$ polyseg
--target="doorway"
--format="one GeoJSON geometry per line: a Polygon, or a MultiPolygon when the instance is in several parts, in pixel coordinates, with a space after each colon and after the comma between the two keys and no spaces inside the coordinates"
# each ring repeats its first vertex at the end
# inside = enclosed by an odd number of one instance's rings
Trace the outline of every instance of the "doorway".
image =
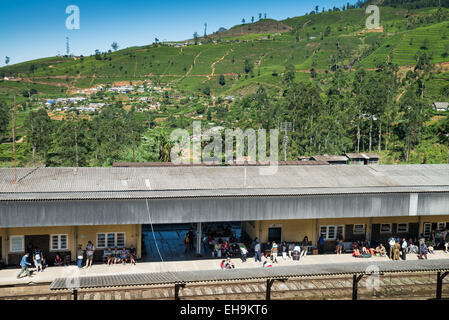
{"type": "MultiPolygon", "coordinates": [[[[25,235],[25,248],[26,252],[33,251],[35,250],[33,249],[38,249],[42,252],[43,256],[46,260],[47,263],[53,260],[55,254],[50,253],[50,236],[48,235],[25,235]],[[30,246],[31,243],[31,248],[30,246]]],[[[30,259],[32,262],[32,257],[30,253],[30,259]]]]}
{"type": "Polygon", "coordinates": [[[282,228],[280,227],[272,227],[268,228],[268,241],[271,242],[281,243],[282,237],[282,228]]]}

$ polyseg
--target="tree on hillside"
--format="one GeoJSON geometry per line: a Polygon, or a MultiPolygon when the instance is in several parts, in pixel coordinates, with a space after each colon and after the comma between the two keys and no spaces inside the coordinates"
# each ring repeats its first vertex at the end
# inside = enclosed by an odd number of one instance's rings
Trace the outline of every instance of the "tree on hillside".
{"type": "Polygon", "coordinates": [[[219,84],[223,86],[224,86],[226,82],[225,83],[225,79],[224,75],[221,74],[219,78],[219,84]]]}
{"type": "Polygon", "coordinates": [[[4,102],[0,102],[0,138],[2,138],[7,131],[8,126],[10,118],[10,114],[8,105],[4,102]]]}
{"type": "Polygon", "coordinates": [[[254,16],[252,16],[251,21],[253,24],[254,22],[254,16]]]}
{"type": "Polygon", "coordinates": [[[193,36],[195,45],[198,44],[198,33],[196,32],[194,32],[193,36]]]}
{"type": "Polygon", "coordinates": [[[34,165],[36,154],[41,155],[42,159],[45,164],[47,161],[48,153],[51,141],[52,129],[52,125],[51,120],[44,108],[39,109],[30,111],[27,115],[24,126],[26,130],[26,139],[30,144],[32,148],[32,159],[34,165]]]}
{"type": "Polygon", "coordinates": [[[319,8],[319,7],[317,4],[315,7],[315,13],[318,14],[319,8]]]}
{"type": "Polygon", "coordinates": [[[267,19],[267,15],[268,14],[264,13],[264,19],[267,19]]]}
{"type": "Polygon", "coordinates": [[[293,64],[290,63],[285,66],[284,76],[283,77],[283,82],[289,85],[294,81],[296,72],[295,68],[293,64]]]}
{"type": "Polygon", "coordinates": [[[5,64],[8,65],[10,61],[10,57],[6,56],[5,59],[5,64]]]}
{"type": "Polygon", "coordinates": [[[97,48],[95,51],[95,59],[97,60],[101,60],[101,54],[99,50],[97,48]]]}
{"type": "Polygon", "coordinates": [[[111,45],[112,49],[115,51],[117,51],[119,47],[118,43],[114,41],[111,45]]]}
{"type": "Polygon", "coordinates": [[[245,19],[243,17],[242,22],[242,24],[245,24],[245,19]]]}
{"type": "Polygon", "coordinates": [[[259,19],[260,21],[262,17],[262,13],[259,13],[259,19]]]}
{"type": "Polygon", "coordinates": [[[245,59],[244,65],[244,69],[245,73],[250,73],[253,69],[254,66],[253,63],[250,62],[249,59],[245,59]]]}

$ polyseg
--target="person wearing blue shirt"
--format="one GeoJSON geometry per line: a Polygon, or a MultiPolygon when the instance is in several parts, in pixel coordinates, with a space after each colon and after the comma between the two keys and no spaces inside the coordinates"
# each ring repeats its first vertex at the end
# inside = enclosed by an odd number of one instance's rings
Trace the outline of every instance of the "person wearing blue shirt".
{"type": "Polygon", "coordinates": [[[22,258],[20,263],[21,269],[21,270],[17,276],[17,278],[20,278],[23,272],[25,272],[27,276],[31,276],[31,274],[29,270],[29,266],[32,264],[27,261],[29,254],[30,253],[26,253],[22,258]]]}

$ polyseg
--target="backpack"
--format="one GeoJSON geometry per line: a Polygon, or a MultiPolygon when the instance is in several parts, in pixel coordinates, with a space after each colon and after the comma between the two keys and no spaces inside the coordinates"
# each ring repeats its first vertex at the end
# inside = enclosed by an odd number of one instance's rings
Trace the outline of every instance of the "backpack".
{"type": "Polygon", "coordinates": [[[188,244],[189,242],[189,238],[187,234],[184,241],[185,244],[188,244]]]}

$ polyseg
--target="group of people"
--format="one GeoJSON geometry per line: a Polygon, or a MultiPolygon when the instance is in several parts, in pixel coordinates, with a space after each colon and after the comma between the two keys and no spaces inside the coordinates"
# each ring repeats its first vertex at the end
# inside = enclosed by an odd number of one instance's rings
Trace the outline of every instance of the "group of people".
{"type": "Polygon", "coordinates": [[[26,252],[24,256],[22,258],[20,262],[21,269],[19,273],[17,275],[18,280],[24,272],[25,274],[26,272],[26,276],[31,276],[31,272],[30,269],[33,263],[36,269],[36,272],[43,272],[43,266],[47,264],[46,263],[43,254],[39,249],[35,249],[33,253],[30,256],[30,252],[26,252]],[[33,262],[30,262],[30,257],[31,257],[33,262]]]}
{"type": "Polygon", "coordinates": [[[288,258],[295,260],[299,260],[301,256],[302,257],[307,255],[309,244],[308,238],[306,236],[301,244],[292,242],[288,244],[285,240],[279,246],[275,241],[266,243],[264,248],[257,237],[253,240],[252,246],[254,250],[254,258],[256,262],[261,262],[264,255],[266,258],[270,257],[272,263],[278,263],[277,258],[280,252],[284,261],[288,258]]]}
{"type": "Polygon", "coordinates": [[[185,254],[187,254],[192,251],[194,251],[194,247],[195,235],[192,228],[191,227],[185,236],[184,240],[185,250],[185,254]]]}
{"type": "MultiPolygon", "coordinates": [[[[406,260],[407,254],[417,254],[419,259],[427,259],[427,254],[434,254],[434,244],[430,241],[426,241],[422,235],[419,240],[410,238],[408,241],[404,238],[402,238],[393,236],[388,239],[389,257],[392,260],[406,260]]],[[[364,258],[375,256],[387,257],[387,248],[381,243],[374,248],[370,246],[370,243],[366,240],[362,242],[361,240],[352,242],[353,257],[364,258]]],[[[338,251],[338,244],[337,249],[338,251]]]]}
{"type": "Polygon", "coordinates": [[[120,250],[116,247],[112,251],[110,247],[106,250],[104,254],[106,261],[107,265],[122,263],[122,264],[126,264],[128,261],[134,265],[136,265],[135,256],[136,258],[136,249],[135,249],[132,244],[129,249],[123,248],[120,250]]]}

